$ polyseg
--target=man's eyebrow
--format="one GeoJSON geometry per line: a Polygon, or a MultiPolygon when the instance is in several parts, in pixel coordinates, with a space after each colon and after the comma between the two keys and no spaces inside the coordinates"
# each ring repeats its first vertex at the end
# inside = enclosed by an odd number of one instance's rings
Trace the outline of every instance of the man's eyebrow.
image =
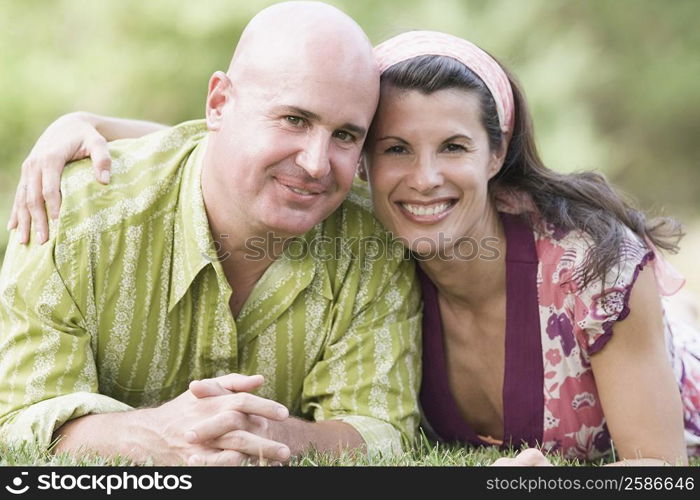
{"type": "Polygon", "coordinates": [[[350,123],[345,123],[341,128],[349,131],[355,134],[359,138],[364,138],[367,132],[366,128],[350,123]]]}
{"type": "Polygon", "coordinates": [[[320,117],[319,115],[310,111],[294,106],[285,106],[281,109],[285,112],[290,112],[288,113],[299,115],[307,119],[319,121],[320,117]]]}
{"type": "MultiPolygon", "coordinates": [[[[321,117],[317,114],[313,112],[294,106],[284,106],[282,109],[286,112],[302,116],[302,117],[310,120],[321,121],[321,117]]],[[[366,128],[350,123],[345,123],[339,128],[347,130],[355,134],[361,138],[365,136],[367,132],[366,128]]]]}

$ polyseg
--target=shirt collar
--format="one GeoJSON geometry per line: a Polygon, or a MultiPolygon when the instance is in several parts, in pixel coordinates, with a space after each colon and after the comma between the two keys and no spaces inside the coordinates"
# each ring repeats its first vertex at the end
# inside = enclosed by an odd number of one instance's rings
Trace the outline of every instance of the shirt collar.
{"type": "Polygon", "coordinates": [[[179,196],[176,204],[173,243],[173,262],[168,311],[170,312],[188,290],[194,279],[203,268],[217,259],[217,255],[211,235],[203,199],[201,184],[201,171],[207,140],[206,136],[194,149],[183,165],[179,196]]]}

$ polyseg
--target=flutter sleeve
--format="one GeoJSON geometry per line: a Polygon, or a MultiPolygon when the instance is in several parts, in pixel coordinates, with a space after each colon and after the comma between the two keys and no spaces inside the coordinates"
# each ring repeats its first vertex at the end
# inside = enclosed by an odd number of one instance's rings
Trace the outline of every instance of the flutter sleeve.
{"type": "MultiPolygon", "coordinates": [[[[612,336],[615,323],[624,320],[630,312],[629,301],[633,287],[641,270],[655,259],[655,254],[630,231],[620,248],[620,255],[618,263],[609,270],[604,278],[598,278],[592,281],[585,286],[576,286],[574,294],[574,316],[578,331],[580,343],[589,356],[602,349],[612,336]]],[[[580,280],[581,273],[574,272],[573,280],[580,280]]],[[[582,266],[586,255],[579,262],[582,266]]]]}

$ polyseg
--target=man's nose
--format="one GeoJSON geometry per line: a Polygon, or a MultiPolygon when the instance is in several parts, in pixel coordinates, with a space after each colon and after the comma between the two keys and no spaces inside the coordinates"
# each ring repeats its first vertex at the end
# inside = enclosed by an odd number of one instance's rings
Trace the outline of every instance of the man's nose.
{"type": "Polygon", "coordinates": [[[296,161],[297,165],[304,169],[312,178],[320,179],[328,175],[330,171],[329,155],[330,139],[330,135],[320,132],[308,134],[304,148],[297,154],[296,161]]]}
{"type": "Polygon", "coordinates": [[[444,182],[443,176],[436,159],[431,155],[427,155],[418,158],[417,164],[408,176],[407,181],[407,186],[420,193],[427,193],[443,184],[444,182]]]}

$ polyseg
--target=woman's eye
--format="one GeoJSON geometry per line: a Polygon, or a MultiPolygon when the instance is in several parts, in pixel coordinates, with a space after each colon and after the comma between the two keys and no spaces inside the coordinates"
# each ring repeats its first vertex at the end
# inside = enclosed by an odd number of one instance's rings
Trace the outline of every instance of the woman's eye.
{"type": "Polygon", "coordinates": [[[465,152],[467,151],[466,147],[463,146],[459,144],[454,143],[450,143],[445,146],[445,151],[450,152],[465,152]]]}
{"type": "Polygon", "coordinates": [[[396,145],[392,146],[385,150],[386,155],[387,154],[402,154],[406,152],[406,150],[404,146],[396,145]]]}

